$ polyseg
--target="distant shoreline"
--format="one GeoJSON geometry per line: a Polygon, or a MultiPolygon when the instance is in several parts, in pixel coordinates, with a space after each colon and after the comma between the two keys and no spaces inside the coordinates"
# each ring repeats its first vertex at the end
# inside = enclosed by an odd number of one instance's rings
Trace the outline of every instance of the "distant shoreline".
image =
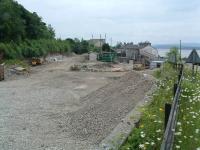
{"type": "MultiPolygon", "coordinates": [[[[157,47],[158,51],[158,52],[161,57],[165,57],[167,52],[171,51],[170,50],[170,48],[160,48],[162,49],[158,48],[157,47]]],[[[192,50],[193,49],[182,49],[181,53],[182,57],[188,57],[192,50]]],[[[200,57],[200,48],[198,49],[197,50],[197,51],[200,57]]]]}

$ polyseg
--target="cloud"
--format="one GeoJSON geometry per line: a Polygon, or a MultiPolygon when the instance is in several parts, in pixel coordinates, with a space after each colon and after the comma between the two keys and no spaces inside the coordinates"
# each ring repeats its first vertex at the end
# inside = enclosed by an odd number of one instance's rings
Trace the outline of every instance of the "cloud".
{"type": "Polygon", "coordinates": [[[198,17],[200,14],[200,1],[196,0],[191,1],[185,0],[156,0],[152,1],[148,0],[61,0],[57,1],[51,0],[16,0],[20,3],[25,6],[28,10],[37,12],[44,20],[46,22],[52,25],[56,30],[57,37],[68,38],[66,37],[90,38],[93,33],[97,38],[101,34],[107,33],[108,37],[113,38],[115,42],[120,41],[132,41],[136,42],[141,41],[148,40],[154,43],[159,43],[163,42],[168,43],[172,42],[173,43],[181,39],[186,42],[197,42],[200,37],[199,31],[200,21],[198,17]]]}

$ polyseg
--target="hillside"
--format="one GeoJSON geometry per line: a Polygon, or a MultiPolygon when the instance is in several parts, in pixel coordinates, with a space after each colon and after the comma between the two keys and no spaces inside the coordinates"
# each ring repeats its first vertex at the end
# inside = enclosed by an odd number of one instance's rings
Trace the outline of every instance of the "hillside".
{"type": "Polygon", "coordinates": [[[52,39],[56,36],[55,35],[53,28],[49,25],[47,26],[37,14],[36,12],[31,12],[26,9],[15,1],[11,0],[0,0],[0,23],[1,21],[0,28],[0,42],[7,42],[14,41],[18,42],[22,40],[29,39],[52,39]]]}
{"type": "Polygon", "coordinates": [[[89,44],[86,40],[73,39],[69,38],[65,40],[57,39],[55,37],[55,33],[53,28],[42,21],[42,18],[38,16],[36,12],[30,12],[17,2],[13,0],[0,0],[0,61],[7,59],[23,59],[35,57],[39,57],[46,56],[50,53],[59,53],[63,54],[71,52],[78,54],[86,53],[89,51],[93,51],[97,49],[94,46],[89,44]]]}

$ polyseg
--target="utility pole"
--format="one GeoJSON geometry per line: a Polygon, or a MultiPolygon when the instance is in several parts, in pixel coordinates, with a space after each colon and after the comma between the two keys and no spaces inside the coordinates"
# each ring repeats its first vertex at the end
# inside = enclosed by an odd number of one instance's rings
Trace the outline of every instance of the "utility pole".
{"type": "Polygon", "coordinates": [[[101,33],[100,36],[100,43],[101,53],[102,55],[102,48],[101,37],[101,33]]]}
{"type": "MultiPolygon", "coordinates": [[[[111,49],[112,47],[112,38],[111,36],[111,40],[110,51],[110,55],[111,63],[110,61],[111,73],[112,71],[112,60],[113,62],[112,57],[111,49]]],[[[114,57],[114,56],[113,55],[113,57],[114,57]]]]}
{"type": "Polygon", "coordinates": [[[181,54],[182,56],[181,50],[182,52],[182,41],[180,39],[180,62],[182,62],[181,59],[182,61],[182,57],[181,54]]]}

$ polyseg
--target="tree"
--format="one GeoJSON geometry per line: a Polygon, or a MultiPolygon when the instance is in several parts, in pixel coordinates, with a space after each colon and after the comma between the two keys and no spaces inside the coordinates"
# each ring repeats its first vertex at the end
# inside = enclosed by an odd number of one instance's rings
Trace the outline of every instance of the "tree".
{"type": "Polygon", "coordinates": [[[32,13],[25,9],[24,7],[13,0],[0,0],[0,42],[9,42],[13,41],[15,42],[19,42],[26,39],[53,39],[55,36],[55,32],[53,28],[49,25],[47,26],[38,15],[34,12],[32,13]]]}
{"type": "Polygon", "coordinates": [[[167,53],[168,60],[172,62],[178,62],[178,61],[180,57],[179,49],[177,47],[173,47],[169,50],[171,51],[167,53]]]}
{"type": "Polygon", "coordinates": [[[104,45],[103,43],[102,50],[108,52],[111,50],[109,44],[105,43],[104,45]]]}
{"type": "Polygon", "coordinates": [[[118,45],[115,46],[115,48],[120,48],[124,45],[120,42],[116,44],[118,45]]]}

